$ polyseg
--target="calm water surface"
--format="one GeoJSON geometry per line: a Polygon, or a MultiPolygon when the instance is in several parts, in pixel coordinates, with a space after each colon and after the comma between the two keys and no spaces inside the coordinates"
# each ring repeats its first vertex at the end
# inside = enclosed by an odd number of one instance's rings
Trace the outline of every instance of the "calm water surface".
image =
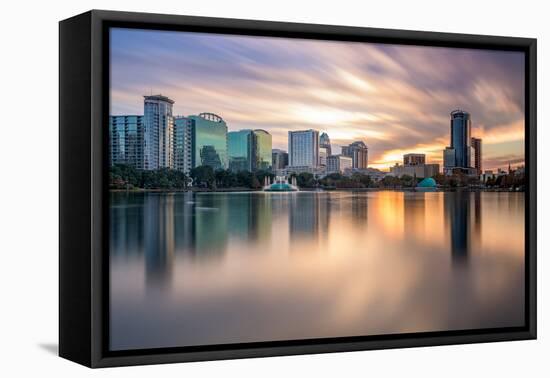
{"type": "Polygon", "coordinates": [[[524,324],[524,193],[421,193],[385,192],[211,193],[139,194],[111,193],[110,268],[111,334],[110,345],[112,350],[398,333],[517,326],[524,324]]]}

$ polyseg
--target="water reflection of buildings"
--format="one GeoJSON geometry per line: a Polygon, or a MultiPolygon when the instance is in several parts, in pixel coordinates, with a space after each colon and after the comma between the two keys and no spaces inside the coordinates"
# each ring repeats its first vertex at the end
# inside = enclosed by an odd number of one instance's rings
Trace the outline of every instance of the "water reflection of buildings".
{"type": "Polygon", "coordinates": [[[238,238],[251,241],[269,239],[271,232],[272,213],[270,196],[260,192],[259,194],[234,195],[227,204],[228,208],[228,230],[229,234],[238,238]]]}
{"type": "Polygon", "coordinates": [[[403,203],[404,233],[408,239],[418,240],[422,242],[425,240],[426,226],[426,193],[422,192],[408,193],[403,193],[404,198],[403,203]]]}
{"type": "Polygon", "coordinates": [[[189,209],[193,215],[193,225],[191,238],[194,242],[193,255],[198,258],[206,258],[219,257],[226,251],[228,232],[228,198],[224,195],[199,195],[194,196],[193,206],[189,209]]]}
{"type": "Polygon", "coordinates": [[[481,198],[482,192],[474,192],[473,195],[474,205],[473,203],[474,211],[474,223],[473,238],[473,242],[476,247],[481,247],[482,224],[481,213],[482,213],[481,198]]]}
{"type": "Polygon", "coordinates": [[[269,239],[271,235],[272,213],[272,202],[269,195],[233,195],[197,194],[188,192],[173,194],[137,194],[113,193],[111,198],[112,202],[110,210],[110,248],[112,257],[143,258],[148,288],[162,286],[171,280],[176,255],[189,258],[193,261],[222,257],[226,251],[230,235],[248,241],[269,239]]]}
{"type": "Polygon", "coordinates": [[[223,196],[197,196],[191,193],[159,195],[150,194],[145,196],[144,212],[145,256],[145,267],[147,279],[153,284],[164,283],[171,280],[175,256],[177,254],[184,254],[195,259],[210,258],[220,256],[225,252],[227,243],[227,199],[223,196]]]}
{"type": "Polygon", "coordinates": [[[478,248],[481,241],[481,229],[482,225],[481,210],[481,193],[474,193],[459,191],[445,194],[444,201],[445,214],[445,218],[450,235],[452,262],[466,262],[471,252],[472,248],[478,248]]]}
{"type": "Polygon", "coordinates": [[[175,252],[177,255],[181,251],[186,251],[189,253],[194,250],[195,244],[195,238],[193,237],[195,228],[194,220],[195,216],[193,209],[194,207],[194,195],[190,191],[185,193],[177,194],[174,198],[174,224],[175,252]]]}
{"type": "Polygon", "coordinates": [[[328,235],[328,231],[330,216],[330,197],[328,194],[322,195],[302,195],[298,194],[291,197],[289,207],[289,230],[291,239],[307,239],[311,240],[328,235]]]}
{"type": "Polygon", "coordinates": [[[149,195],[146,199],[144,205],[143,230],[144,234],[145,268],[147,287],[162,286],[170,279],[172,274],[175,244],[174,239],[174,195],[149,195]]]}
{"type": "Polygon", "coordinates": [[[143,240],[143,196],[137,196],[125,193],[111,193],[110,198],[112,202],[122,204],[110,207],[110,234],[111,256],[132,255],[137,255],[142,252],[143,240]]]}
{"type": "Polygon", "coordinates": [[[351,204],[351,220],[353,224],[361,226],[367,226],[368,210],[368,204],[369,198],[366,196],[353,196],[351,204]]]}

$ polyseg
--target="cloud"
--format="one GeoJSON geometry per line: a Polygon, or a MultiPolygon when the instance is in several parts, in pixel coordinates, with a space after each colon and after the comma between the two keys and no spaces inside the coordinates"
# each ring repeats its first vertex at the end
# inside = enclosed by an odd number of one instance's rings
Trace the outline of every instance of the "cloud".
{"type": "Polygon", "coordinates": [[[368,143],[371,165],[386,168],[407,152],[423,152],[434,162],[441,161],[443,148],[449,143],[449,112],[456,108],[462,108],[472,113],[473,135],[482,137],[485,146],[500,144],[500,148],[488,149],[486,169],[496,168],[505,158],[524,159],[520,141],[524,139],[524,55],[518,52],[375,44],[175,32],[116,29],[111,34],[111,110],[113,114],[142,113],[143,94],[161,93],[175,100],[174,111],[178,114],[195,114],[205,111],[217,113],[225,119],[230,130],[245,128],[261,128],[272,132],[274,147],[287,149],[287,131],[309,128],[327,132],[334,143],[341,145],[360,139],[368,143]]]}

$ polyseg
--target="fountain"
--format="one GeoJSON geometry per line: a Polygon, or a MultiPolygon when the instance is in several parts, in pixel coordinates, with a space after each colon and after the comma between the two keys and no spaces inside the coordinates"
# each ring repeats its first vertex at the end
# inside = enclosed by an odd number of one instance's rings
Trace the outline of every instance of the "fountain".
{"type": "Polygon", "coordinates": [[[294,176],[292,179],[292,184],[288,182],[287,178],[284,176],[276,176],[274,181],[272,184],[267,176],[266,179],[265,177],[263,191],[272,192],[294,192],[299,190],[296,184],[296,179],[294,176]]]}

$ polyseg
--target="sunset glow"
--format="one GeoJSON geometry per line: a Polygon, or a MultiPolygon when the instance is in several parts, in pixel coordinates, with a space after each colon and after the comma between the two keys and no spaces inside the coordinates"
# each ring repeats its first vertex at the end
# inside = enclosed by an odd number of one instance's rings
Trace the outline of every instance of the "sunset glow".
{"type": "Polygon", "coordinates": [[[472,118],[472,136],[483,138],[483,169],[493,169],[524,164],[524,54],[517,52],[309,40],[124,29],[114,29],[111,34],[111,114],[141,114],[143,110],[143,95],[161,93],[175,100],[174,113],[185,115],[212,112],[220,115],[227,123],[229,130],[262,128],[273,135],[273,148],[287,149],[288,131],[313,128],[328,133],[337,153],[341,146],[360,139],[369,146],[369,167],[385,170],[401,160],[404,153],[425,153],[429,163],[442,163],[442,151],[449,143],[449,113],[457,107],[468,111],[472,118]]]}

